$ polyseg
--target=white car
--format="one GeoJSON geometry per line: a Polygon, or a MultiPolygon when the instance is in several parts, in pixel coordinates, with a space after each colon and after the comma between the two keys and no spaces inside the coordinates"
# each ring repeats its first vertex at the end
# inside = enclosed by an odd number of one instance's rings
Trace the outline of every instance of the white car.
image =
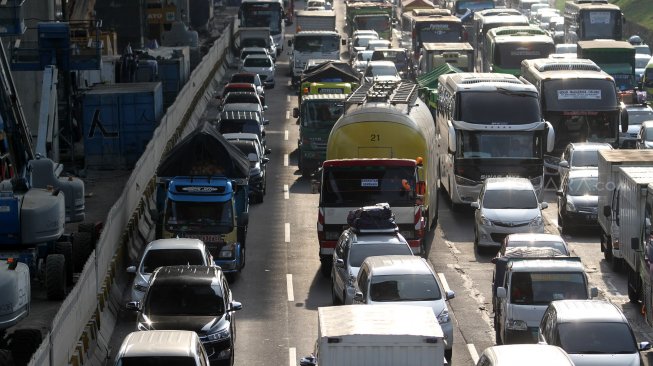
{"type": "Polygon", "coordinates": [[[379,39],[378,35],[368,34],[363,34],[357,36],[353,38],[349,45],[350,47],[350,54],[351,58],[355,58],[357,52],[365,50],[369,41],[379,39]]]}
{"type": "Polygon", "coordinates": [[[265,87],[274,88],[275,84],[275,67],[273,59],[268,55],[248,55],[243,61],[240,71],[245,72],[258,73],[265,87]]]}
{"type": "Polygon", "coordinates": [[[241,68],[243,64],[244,59],[249,55],[256,54],[266,55],[270,55],[268,49],[261,47],[245,47],[240,50],[239,64],[239,68],[241,68]]]}
{"type": "Polygon", "coordinates": [[[391,48],[391,42],[387,40],[377,39],[379,40],[372,40],[368,42],[366,49],[369,50],[384,49],[391,48]]]}
{"type": "Polygon", "coordinates": [[[213,258],[203,241],[198,239],[178,238],[161,239],[150,242],[146,247],[144,251],[143,256],[138,266],[130,266],[126,268],[127,272],[135,274],[131,292],[131,301],[135,301],[142,302],[145,293],[149,286],[149,280],[152,273],[158,267],[174,265],[201,265],[210,266],[214,265],[213,258]]]}
{"type": "Polygon", "coordinates": [[[653,149],[653,121],[645,121],[641,125],[637,140],[637,149],[653,149]]]}
{"type": "Polygon", "coordinates": [[[541,210],[549,207],[546,202],[539,203],[532,183],[526,178],[507,177],[509,178],[486,178],[480,192],[478,200],[470,205],[475,208],[474,237],[474,247],[478,250],[482,247],[499,248],[508,234],[528,232],[539,233],[544,233],[544,222],[541,210]]]}
{"type": "Polygon", "coordinates": [[[393,304],[427,306],[432,309],[443,331],[445,338],[445,357],[450,360],[452,351],[453,339],[453,323],[448,310],[447,301],[455,297],[455,292],[445,289],[435,272],[425,259],[418,256],[404,255],[385,255],[368,257],[363,262],[355,282],[354,304],[393,304]]]}
{"type": "Polygon", "coordinates": [[[365,69],[363,77],[360,83],[379,81],[393,81],[398,82],[402,80],[393,61],[370,61],[365,69]]]}

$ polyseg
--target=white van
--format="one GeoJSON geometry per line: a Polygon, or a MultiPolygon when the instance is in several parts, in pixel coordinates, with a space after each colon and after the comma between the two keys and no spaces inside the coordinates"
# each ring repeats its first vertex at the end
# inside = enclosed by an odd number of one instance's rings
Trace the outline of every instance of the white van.
{"type": "Polygon", "coordinates": [[[210,365],[208,356],[204,347],[200,341],[198,336],[194,331],[171,330],[154,330],[150,331],[138,331],[128,334],[125,338],[116,357],[115,366],[138,366],[148,364],[155,361],[159,364],[164,364],[182,366],[206,366],[210,365]]]}

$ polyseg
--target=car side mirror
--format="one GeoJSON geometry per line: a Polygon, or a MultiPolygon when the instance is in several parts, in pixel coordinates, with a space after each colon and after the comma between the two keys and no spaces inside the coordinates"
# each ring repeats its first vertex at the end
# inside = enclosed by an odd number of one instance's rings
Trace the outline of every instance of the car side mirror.
{"type": "Polygon", "coordinates": [[[269,125],[270,124],[270,120],[263,120],[263,125],[266,126],[264,125],[269,125]]]}
{"type": "Polygon", "coordinates": [[[293,109],[293,118],[298,118],[299,116],[299,108],[295,107],[293,109]]]}
{"type": "Polygon", "coordinates": [[[356,303],[364,303],[364,300],[362,292],[358,291],[357,290],[354,296],[353,301],[356,303]]]}
{"type": "Polygon", "coordinates": [[[557,196],[559,197],[563,197],[563,191],[561,190],[557,190],[556,193],[557,196]]]}
{"type": "Polygon", "coordinates": [[[508,296],[507,295],[506,288],[504,287],[497,287],[496,292],[496,294],[497,298],[504,299],[508,296]]]}
{"type": "Polygon", "coordinates": [[[598,288],[594,287],[593,286],[590,290],[590,296],[591,298],[595,298],[598,297],[598,288]]]}
{"type": "Polygon", "coordinates": [[[129,266],[128,268],[127,266],[126,272],[128,273],[132,273],[132,274],[136,273],[136,266],[129,266]]]}
{"type": "Polygon", "coordinates": [[[470,205],[472,208],[479,209],[480,207],[479,202],[477,201],[473,202],[471,202],[470,205]]]}
{"type": "Polygon", "coordinates": [[[498,261],[498,257],[494,256],[496,257],[494,257],[491,259],[491,263],[496,264],[498,261]]]}
{"type": "Polygon", "coordinates": [[[129,302],[126,304],[126,308],[127,310],[138,311],[140,310],[140,302],[138,301],[131,301],[133,302],[129,302]]]}
{"type": "Polygon", "coordinates": [[[232,301],[229,305],[229,310],[231,311],[235,311],[242,310],[242,305],[241,303],[236,301],[232,301]]]}
{"type": "Polygon", "coordinates": [[[604,207],[603,205],[603,215],[606,217],[610,217],[612,212],[611,211],[611,207],[609,205],[605,205],[604,207]]]}
{"type": "Polygon", "coordinates": [[[559,167],[564,168],[569,168],[569,162],[564,160],[561,160],[559,163],[559,167]]]}
{"type": "Polygon", "coordinates": [[[315,356],[311,355],[309,355],[302,358],[299,363],[300,366],[316,366],[317,364],[315,356]]]}
{"type": "Polygon", "coordinates": [[[548,208],[548,203],[546,202],[542,202],[540,205],[541,210],[542,209],[544,209],[548,208]]]}
{"type": "Polygon", "coordinates": [[[270,148],[266,148],[265,151],[265,155],[268,155],[272,153],[270,152],[272,152],[270,148]]]}
{"type": "Polygon", "coordinates": [[[264,107],[263,105],[263,110],[268,110],[268,106],[266,104],[264,107]]]}
{"type": "Polygon", "coordinates": [[[263,164],[267,164],[268,163],[270,159],[266,157],[263,158],[261,163],[263,164]]]}
{"type": "Polygon", "coordinates": [[[630,241],[631,249],[634,251],[639,251],[640,248],[639,243],[639,239],[635,237],[632,237],[630,241]]]}
{"type": "Polygon", "coordinates": [[[446,293],[446,300],[449,300],[455,298],[455,292],[451,290],[447,290],[446,293]]]}
{"type": "Polygon", "coordinates": [[[640,342],[638,345],[638,349],[641,351],[646,351],[652,348],[651,342],[649,341],[643,341],[645,342],[640,342]]]}
{"type": "Polygon", "coordinates": [[[335,263],[335,266],[338,268],[344,268],[344,260],[340,258],[338,258],[335,263]]]}
{"type": "Polygon", "coordinates": [[[243,212],[238,215],[238,217],[237,221],[238,226],[243,227],[248,225],[248,212],[243,212]]]}

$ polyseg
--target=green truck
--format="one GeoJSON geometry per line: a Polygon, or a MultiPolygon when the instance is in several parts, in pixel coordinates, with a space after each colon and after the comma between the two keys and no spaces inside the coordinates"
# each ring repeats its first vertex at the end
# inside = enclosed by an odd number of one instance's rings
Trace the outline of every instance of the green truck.
{"type": "Polygon", "coordinates": [[[578,58],[590,59],[596,63],[602,70],[611,75],[614,79],[618,90],[623,92],[636,90],[635,63],[635,49],[629,42],[612,40],[591,40],[589,41],[578,41],[577,54],[578,58]]]}
{"type": "Polygon", "coordinates": [[[299,125],[300,123],[298,146],[300,154],[299,159],[299,168],[303,176],[309,176],[319,168],[326,157],[326,148],[329,135],[334,124],[344,112],[344,104],[347,94],[311,94],[303,97],[299,108],[293,108],[293,118],[299,118],[299,125]]]}
{"type": "Polygon", "coordinates": [[[376,30],[381,39],[391,40],[392,36],[393,5],[389,3],[375,2],[346,2],[346,20],[348,31],[350,38],[354,31],[359,30],[376,30]]]}

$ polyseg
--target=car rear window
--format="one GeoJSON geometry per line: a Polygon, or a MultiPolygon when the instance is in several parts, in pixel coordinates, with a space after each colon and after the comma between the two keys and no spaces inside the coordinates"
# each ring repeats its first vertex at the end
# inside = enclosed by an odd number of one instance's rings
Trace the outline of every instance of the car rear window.
{"type": "Polygon", "coordinates": [[[372,301],[383,302],[408,301],[430,301],[442,299],[442,295],[439,287],[433,275],[429,274],[402,274],[398,275],[391,275],[373,276],[370,285],[370,297],[372,301]]]}
{"type": "Polygon", "coordinates": [[[362,244],[360,245],[353,245],[350,250],[349,257],[349,264],[353,267],[360,267],[362,263],[366,258],[371,256],[392,255],[413,255],[412,251],[408,245],[402,244],[362,244]]]}
{"type": "Polygon", "coordinates": [[[245,59],[244,64],[245,67],[270,67],[271,63],[269,59],[267,58],[247,58],[249,59],[245,59]]]}
{"type": "Polygon", "coordinates": [[[535,194],[533,190],[523,190],[510,189],[500,190],[486,190],[483,198],[482,207],[488,209],[532,209],[538,207],[538,202],[535,194]]]}
{"type": "Polygon", "coordinates": [[[193,357],[183,356],[139,356],[137,357],[123,357],[118,361],[117,366],[167,366],[171,365],[180,366],[196,366],[196,363],[193,357]]]}
{"type": "Polygon", "coordinates": [[[157,283],[156,280],[148,290],[144,308],[147,314],[152,315],[167,316],[165,315],[176,316],[184,315],[191,316],[222,316],[224,313],[224,304],[222,292],[219,285],[213,286],[205,284],[173,283],[157,283]]]}
{"type": "Polygon", "coordinates": [[[144,259],[143,258],[142,273],[152,273],[156,268],[164,266],[181,265],[207,265],[200,250],[196,249],[160,249],[156,250],[148,250],[144,259]]]}

